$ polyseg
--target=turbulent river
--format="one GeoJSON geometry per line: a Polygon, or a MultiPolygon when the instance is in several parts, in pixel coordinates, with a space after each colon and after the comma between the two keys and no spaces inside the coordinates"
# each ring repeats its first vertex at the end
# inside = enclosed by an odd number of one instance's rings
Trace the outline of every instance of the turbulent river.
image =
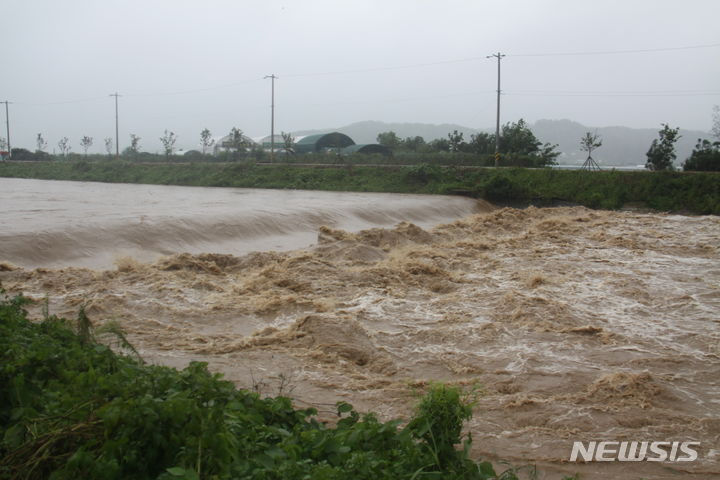
{"type": "Polygon", "coordinates": [[[475,456],[538,466],[542,479],[580,472],[583,479],[604,478],[625,479],[720,478],[720,219],[651,213],[595,211],[579,207],[510,209],[464,198],[412,195],[174,187],[0,179],[0,282],[11,293],[22,292],[39,301],[30,311],[38,317],[45,298],[51,313],[72,317],[83,304],[93,322],[118,321],[146,361],[181,367],[193,360],[204,361],[241,387],[292,397],[298,407],[314,406],[330,420],[335,401],[344,400],[386,418],[406,418],[419,393],[431,381],[445,381],[480,393],[468,429],[473,434],[475,456]],[[568,462],[574,441],[689,441],[700,442],[695,462],[568,462]]]}

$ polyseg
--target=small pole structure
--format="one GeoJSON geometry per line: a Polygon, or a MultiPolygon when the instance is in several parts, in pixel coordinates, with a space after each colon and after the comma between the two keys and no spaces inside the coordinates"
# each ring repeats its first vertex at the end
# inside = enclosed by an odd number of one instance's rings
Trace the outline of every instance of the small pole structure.
{"type": "Polygon", "coordinates": [[[278,77],[273,74],[266,76],[265,75],[264,79],[271,78],[271,152],[270,161],[274,163],[274,102],[274,82],[278,77]]]}
{"type": "Polygon", "coordinates": [[[588,156],[581,168],[581,170],[596,171],[602,170],[595,160],[591,157],[592,151],[602,146],[602,140],[597,133],[593,134],[587,132],[581,139],[581,149],[588,152],[588,156]]]}
{"type": "Polygon", "coordinates": [[[120,95],[116,91],[114,94],[110,94],[111,97],[115,97],[115,122],[116,138],[115,136],[116,144],[116,160],[119,160],[119,138],[118,115],[118,98],[120,95]]]}
{"type": "Polygon", "coordinates": [[[600,167],[590,155],[589,154],[586,160],[583,164],[580,170],[599,171],[602,169],[600,167]]]}
{"type": "Polygon", "coordinates": [[[496,54],[486,56],[486,58],[497,58],[497,64],[498,68],[497,72],[497,103],[496,126],[495,149],[495,167],[499,167],[500,152],[499,154],[500,146],[500,116],[501,76],[501,59],[506,56],[499,52],[496,54]]]}
{"type": "Polygon", "coordinates": [[[8,158],[12,159],[12,151],[10,137],[10,129],[9,114],[9,110],[8,105],[13,102],[10,102],[6,100],[6,101],[0,103],[4,103],[5,104],[6,116],[6,126],[7,138],[8,154],[8,158]]]}

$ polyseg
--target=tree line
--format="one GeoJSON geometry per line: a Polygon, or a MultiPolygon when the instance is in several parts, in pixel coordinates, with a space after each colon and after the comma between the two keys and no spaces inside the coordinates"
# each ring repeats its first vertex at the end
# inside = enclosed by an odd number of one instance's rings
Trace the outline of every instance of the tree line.
{"type": "MultiPolygon", "coordinates": [[[[377,142],[412,163],[425,163],[429,158],[440,157],[449,161],[460,155],[467,157],[466,164],[490,165],[489,159],[495,152],[496,142],[495,133],[478,132],[466,139],[463,133],[455,130],[446,137],[427,141],[421,136],[400,138],[393,130],[377,134],[377,142]]],[[[499,146],[503,166],[547,167],[557,164],[557,145],[541,142],[534,134],[524,119],[502,125],[499,146]]],[[[238,127],[233,127],[227,136],[217,143],[209,129],[205,128],[200,133],[201,151],[193,150],[185,153],[184,157],[197,161],[207,160],[208,152],[212,147],[219,147],[220,153],[213,152],[213,160],[236,161],[248,157],[261,161],[265,159],[266,153],[264,147],[253,142],[238,127]]],[[[688,171],[720,171],[720,107],[715,106],[713,112],[712,140],[699,139],[689,158],[682,163],[682,169],[688,171]]],[[[662,128],[646,153],[646,169],[653,171],[674,170],[677,157],[674,145],[680,137],[678,128],[672,128],[667,124],[662,124],[662,128]]],[[[22,148],[12,148],[12,158],[16,160],[50,160],[58,157],[47,153],[48,143],[39,132],[36,138],[37,149],[33,152],[22,148]]],[[[141,137],[130,133],[130,144],[122,152],[122,157],[134,160],[157,161],[158,155],[141,151],[141,137]]],[[[581,150],[588,152],[588,159],[582,168],[600,169],[592,158],[592,152],[602,146],[602,140],[598,135],[587,132],[580,140],[581,150]]],[[[175,154],[178,135],[166,129],[159,139],[163,147],[165,159],[169,159],[175,154]]],[[[73,158],[71,141],[68,137],[62,137],[57,144],[62,159],[73,158]]],[[[291,134],[282,132],[283,141],[276,146],[288,155],[294,154],[294,138],[291,134]]],[[[79,142],[86,158],[94,142],[93,137],[83,136],[79,142]]],[[[114,138],[108,137],[103,140],[108,157],[113,157],[114,138]]],[[[0,136],[0,151],[7,149],[7,141],[0,136]]]]}
{"type": "MultiPolygon", "coordinates": [[[[482,132],[470,135],[469,141],[465,141],[463,133],[455,130],[446,137],[427,142],[420,136],[401,138],[393,131],[383,132],[377,136],[377,142],[401,154],[466,153],[480,155],[491,155],[495,150],[495,134],[482,132]]],[[[515,123],[508,123],[503,126],[499,144],[499,151],[503,157],[528,156],[539,160],[531,165],[523,166],[549,166],[557,164],[556,159],[559,153],[555,150],[558,146],[538,140],[525,121],[521,119],[515,123]]],[[[690,156],[681,165],[684,171],[720,171],[720,107],[715,106],[713,113],[713,125],[711,134],[717,140],[699,139],[690,156]]],[[[678,128],[671,128],[668,124],[663,124],[657,138],[653,140],[646,154],[647,158],[645,168],[651,171],[660,171],[675,170],[676,151],[675,144],[680,137],[678,128]]],[[[592,157],[592,152],[602,146],[602,138],[596,133],[586,132],[580,140],[580,149],[588,153],[588,161],[582,166],[593,165],[599,169],[592,157]]]]}
{"type": "MultiPolygon", "coordinates": [[[[465,139],[463,133],[455,130],[446,137],[426,142],[421,136],[409,137],[402,139],[393,131],[380,133],[377,137],[377,142],[397,152],[426,154],[446,152],[455,153],[463,153],[479,155],[492,155],[495,151],[496,139],[494,134],[482,132],[471,134],[469,140],[465,139]]],[[[556,158],[561,154],[555,150],[558,146],[547,143],[543,143],[537,139],[524,120],[520,118],[518,122],[507,123],[502,126],[499,145],[501,154],[508,156],[527,156],[536,159],[533,166],[548,166],[556,164],[556,158]]]]}
{"type": "MultiPolygon", "coordinates": [[[[36,135],[36,148],[34,152],[23,148],[12,148],[12,158],[16,160],[51,160],[54,156],[48,152],[49,144],[41,132],[36,135]]],[[[221,146],[228,150],[240,151],[249,147],[252,143],[239,128],[233,127],[221,146]]],[[[155,155],[141,151],[141,143],[142,137],[132,133],[129,136],[129,145],[120,154],[124,157],[136,158],[141,155],[155,155]]],[[[176,151],[175,146],[179,136],[171,131],[165,130],[163,134],[159,139],[163,147],[163,152],[166,157],[174,155],[176,151]]],[[[203,156],[215,145],[216,141],[209,129],[205,128],[200,132],[200,143],[202,151],[191,151],[203,156]]],[[[67,158],[73,153],[71,140],[65,136],[60,139],[56,145],[60,155],[53,155],[67,158]]],[[[79,144],[83,151],[84,156],[88,157],[88,150],[95,144],[95,138],[88,136],[84,136],[80,139],[79,144]]],[[[112,157],[115,151],[115,140],[111,137],[107,137],[103,139],[105,150],[108,156],[112,157]]],[[[7,147],[7,141],[0,136],[0,151],[4,151],[7,147]]]]}
{"type": "MultiPolygon", "coordinates": [[[[715,106],[713,113],[713,125],[711,134],[716,140],[703,139],[699,138],[690,156],[683,162],[682,167],[684,171],[720,171],[720,107],[715,106]]],[[[675,144],[680,137],[678,128],[672,128],[667,124],[662,124],[663,128],[658,133],[658,138],[653,140],[647,154],[646,169],[653,171],[670,171],[675,170],[675,161],[677,157],[675,150],[675,144]]]]}

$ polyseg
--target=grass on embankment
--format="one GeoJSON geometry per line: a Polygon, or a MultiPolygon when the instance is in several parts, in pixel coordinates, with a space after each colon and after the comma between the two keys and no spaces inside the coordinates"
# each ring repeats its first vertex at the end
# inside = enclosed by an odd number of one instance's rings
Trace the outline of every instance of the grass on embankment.
{"type": "Polygon", "coordinates": [[[410,193],[461,194],[483,198],[492,201],[549,204],[556,202],[571,202],[594,208],[616,209],[630,205],[658,210],[702,214],[720,214],[720,173],[648,172],[605,171],[597,172],[544,169],[505,168],[498,169],[453,167],[444,168],[436,165],[385,167],[357,166],[305,167],[286,165],[257,165],[240,163],[142,164],[107,161],[101,162],[0,162],[0,176],[44,179],[199,186],[271,188],[410,193]]]}

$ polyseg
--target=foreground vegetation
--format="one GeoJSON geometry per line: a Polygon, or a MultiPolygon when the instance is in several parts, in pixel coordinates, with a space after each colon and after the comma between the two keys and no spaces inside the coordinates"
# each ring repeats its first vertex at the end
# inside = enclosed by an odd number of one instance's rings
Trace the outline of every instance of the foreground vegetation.
{"type": "Polygon", "coordinates": [[[575,203],[592,208],[617,209],[629,206],[697,214],[720,214],[720,173],[602,171],[598,172],[516,168],[489,169],[483,168],[424,164],[412,166],[368,166],[336,165],[324,167],[314,167],[287,165],[260,165],[248,163],[142,164],[110,161],[102,162],[0,162],[0,176],[63,180],[203,186],[271,188],[446,194],[462,194],[501,203],[546,205],[561,202],[575,203]]]}
{"type": "MultiPolygon", "coordinates": [[[[382,423],[371,414],[361,416],[348,403],[337,404],[337,424],[332,427],[318,421],[314,409],[295,410],[288,398],[261,398],[255,393],[239,390],[218,375],[210,374],[203,363],[192,363],[183,371],[145,364],[137,357],[119,356],[96,339],[98,333],[81,310],[76,324],[47,314],[40,323],[28,322],[24,297],[7,298],[0,289],[0,477],[11,479],[218,479],[241,478],[264,479],[397,479],[403,478],[468,479],[517,479],[516,468],[497,474],[489,462],[476,463],[469,459],[470,437],[465,437],[463,450],[455,447],[461,440],[462,425],[471,415],[471,408],[457,388],[435,384],[417,406],[414,416],[404,429],[396,421],[382,423]]],[[[129,347],[119,330],[113,332],[129,347]]]]}

